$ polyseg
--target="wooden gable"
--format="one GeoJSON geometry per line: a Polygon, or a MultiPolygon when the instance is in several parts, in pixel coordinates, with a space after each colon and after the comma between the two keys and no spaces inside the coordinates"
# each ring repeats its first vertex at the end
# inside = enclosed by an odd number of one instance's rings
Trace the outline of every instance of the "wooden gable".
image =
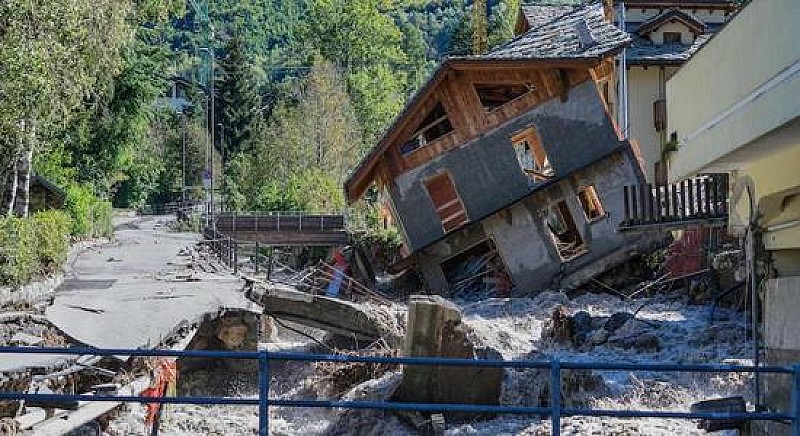
{"type": "Polygon", "coordinates": [[[510,70],[506,69],[455,70],[451,72],[409,118],[389,145],[390,152],[385,155],[394,177],[419,166],[504,123],[540,104],[553,98],[565,98],[569,88],[591,78],[588,69],[527,68],[510,70]],[[411,151],[407,145],[433,109],[440,104],[445,111],[452,131],[411,151]],[[480,93],[486,90],[493,90],[498,94],[507,93],[507,101],[487,107],[480,93]]]}
{"type": "Polygon", "coordinates": [[[567,99],[569,89],[585,81],[607,76],[608,64],[597,60],[529,60],[488,62],[484,60],[464,60],[447,62],[437,70],[434,75],[409,103],[375,149],[364,159],[345,184],[348,201],[356,201],[373,181],[388,184],[399,175],[424,164],[441,155],[448,152],[553,98],[567,99]],[[446,133],[416,147],[407,146],[410,140],[427,126],[426,121],[440,104],[445,113],[449,127],[446,133]],[[479,90],[488,87],[515,89],[516,94],[508,102],[488,108],[482,103],[479,90]]]}

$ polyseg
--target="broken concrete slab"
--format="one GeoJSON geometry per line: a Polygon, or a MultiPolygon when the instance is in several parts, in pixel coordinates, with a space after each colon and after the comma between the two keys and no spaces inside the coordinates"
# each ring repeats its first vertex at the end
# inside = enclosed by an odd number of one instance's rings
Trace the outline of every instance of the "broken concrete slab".
{"type": "Polygon", "coordinates": [[[355,338],[360,341],[371,342],[382,338],[392,345],[400,344],[403,332],[402,326],[397,318],[395,309],[388,306],[364,303],[357,303],[299,291],[289,286],[270,283],[262,286],[255,286],[246,294],[250,299],[264,308],[264,313],[277,318],[320,329],[350,338],[355,338]]]}
{"type": "MultiPolygon", "coordinates": [[[[449,301],[437,296],[413,295],[410,300],[407,330],[404,349],[404,355],[415,357],[433,357],[479,359],[498,359],[502,357],[496,351],[480,348],[469,338],[474,337],[470,328],[461,322],[461,314],[459,309],[449,301]]],[[[498,404],[501,392],[504,373],[503,368],[485,367],[463,367],[407,365],[403,371],[403,381],[392,399],[399,401],[437,403],[498,404]]]]}
{"type": "Polygon", "coordinates": [[[176,328],[182,324],[198,322],[206,313],[216,313],[223,309],[238,309],[260,311],[237,290],[241,286],[238,280],[205,281],[202,285],[194,283],[181,284],[153,281],[149,282],[116,284],[109,289],[96,289],[62,292],[57,293],[52,306],[46,309],[46,317],[64,333],[76,341],[96,348],[136,348],[156,345],[171,335],[176,328]]]}
{"type": "Polygon", "coordinates": [[[23,332],[16,332],[11,338],[11,342],[19,345],[30,346],[36,346],[41,345],[44,341],[43,337],[33,335],[23,332]]]}

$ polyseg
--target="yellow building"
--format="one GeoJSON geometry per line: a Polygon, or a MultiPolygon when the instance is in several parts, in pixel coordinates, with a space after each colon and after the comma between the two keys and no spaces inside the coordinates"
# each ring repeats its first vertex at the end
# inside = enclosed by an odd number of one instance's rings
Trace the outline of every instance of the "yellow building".
{"type": "MultiPolygon", "coordinates": [[[[669,158],[669,178],[676,180],[702,173],[730,173],[730,229],[747,237],[751,281],[761,297],[763,322],[762,336],[767,364],[800,363],[800,0],[754,0],[745,7],[714,37],[709,40],[667,83],[668,132],[679,141],[677,149],[669,158]]],[[[765,391],[767,406],[780,409],[789,397],[784,390],[787,383],[771,383],[768,378],[765,391]]],[[[772,434],[780,434],[789,429],[778,426],[767,430],[772,434]]]]}
{"type": "MultiPolygon", "coordinates": [[[[632,38],[631,44],[623,53],[617,56],[615,74],[598,84],[623,136],[637,142],[640,149],[647,181],[653,183],[665,181],[666,173],[662,160],[669,141],[666,131],[666,82],[702,45],[722,27],[738,8],[735,0],[604,0],[608,18],[624,29],[632,38]]],[[[517,35],[545,24],[573,10],[575,5],[522,4],[516,27],[517,35]]]]}
{"type": "Polygon", "coordinates": [[[622,98],[626,95],[620,93],[619,104],[614,105],[615,114],[619,125],[626,136],[638,142],[645,165],[645,176],[649,183],[664,182],[666,173],[662,160],[665,149],[669,149],[669,138],[666,131],[667,109],[665,104],[666,96],[666,82],[704,43],[716,33],[733,14],[738,6],[731,0],[628,0],[616,3],[616,21],[623,19],[626,30],[634,39],[631,45],[624,53],[627,76],[621,78],[618,89],[627,89],[627,111],[622,98]],[[619,9],[620,4],[624,5],[624,17],[619,9]]]}

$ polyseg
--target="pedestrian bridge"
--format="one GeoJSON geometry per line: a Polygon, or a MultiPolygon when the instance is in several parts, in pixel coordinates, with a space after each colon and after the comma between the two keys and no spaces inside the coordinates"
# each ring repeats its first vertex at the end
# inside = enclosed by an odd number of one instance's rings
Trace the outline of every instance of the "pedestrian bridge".
{"type": "Polygon", "coordinates": [[[211,229],[206,231],[207,237],[210,232],[215,240],[218,236],[231,238],[237,241],[250,242],[257,242],[265,245],[282,246],[320,246],[325,247],[347,245],[348,241],[345,216],[341,214],[313,214],[301,212],[280,212],[258,213],[249,212],[245,213],[222,213],[215,215],[216,231],[219,235],[215,235],[211,229]]]}

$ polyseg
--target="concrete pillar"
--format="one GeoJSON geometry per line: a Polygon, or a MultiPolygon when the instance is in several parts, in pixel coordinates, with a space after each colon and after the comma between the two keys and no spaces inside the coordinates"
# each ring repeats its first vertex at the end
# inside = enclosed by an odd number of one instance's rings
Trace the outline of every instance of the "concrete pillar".
{"type": "MultiPolygon", "coordinates": [[[[403,380],[394,397],[395,401],[435,403],[498,404],[500,396],[504,370],[501,368],[406,365],[403,370],[403,380]]],[[[410,300],[404,351],[405,356],[423,357],[468,358],[500,358],[499,353],[477,348],[468,338],[469,328],[461,322],[461,314],[458,308],[450,302],[438,296],[413,295],[410,300]]]]}
{"type": "MultiPolygon", "coordinates": [[[[766,354],[766,365],[773,366],[794,365],[800,363],[800,304],[800,276],[768,279],[764,293],[763,321],[764,327],[764,346],[766,354]]],[[[763,389],[765,404],[769,410],[784,412],[790,411],[791,394],[792,384],[790,374],[764,375],[763,389]]],[[[764,425],[756,434],[780,435],[790,435],[790,428],[789,424],[774,423],[770,422],[764,425]]]]}

